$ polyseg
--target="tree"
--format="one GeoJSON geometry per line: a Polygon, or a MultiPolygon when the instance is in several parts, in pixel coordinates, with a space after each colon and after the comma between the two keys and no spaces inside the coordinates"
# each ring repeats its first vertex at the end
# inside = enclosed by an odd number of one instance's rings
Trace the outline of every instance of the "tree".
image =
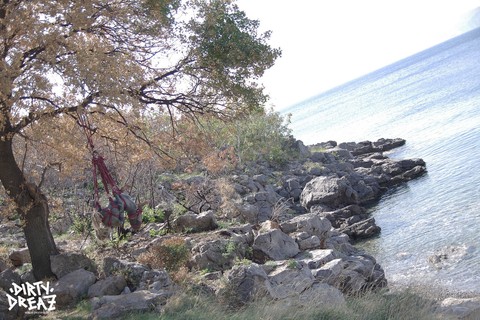
{"type": "Polygon", "coordinates": [[[281,50],[268,46],[269,33],[258,34],[258,21],[248,19],[232,1],[210,0],[206,1],[186,0],[86,0],[82,1],[0,0],[0,180],[9,197],[15,202],[18,214],[24,221],[23,228],[31,256],[34,276],[38,279],[53,276],[50,266],[50,256],[58,253],[48,222],[49,210],[47,199],[38,186],[39,182],[24,172],[15,156],[15,138],[34,139],[39,142],[51,138],[53,123],[67,123],[66,119],[76,120],[81,113],[95,118],[97,130],[107,137],[115,125],[154,148],[142,126],[142,121],[151,115],[166,114],[172,122],[183,116],[195,117],[205,113],[228,116],[245,108],[258,108],[268,99],[257,81],[266,69],[273,65],[281,50]]]}

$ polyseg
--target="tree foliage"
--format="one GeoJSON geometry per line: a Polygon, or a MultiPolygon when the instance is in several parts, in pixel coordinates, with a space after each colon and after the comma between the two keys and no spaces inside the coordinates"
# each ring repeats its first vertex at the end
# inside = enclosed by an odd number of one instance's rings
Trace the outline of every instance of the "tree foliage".
{"type": "MultiPolygon", "coordinates": [[[[168,118],[171,126],[180,118],[186,116],[196,117],[206,113],[221,116],[230,116],[245,110],[259,109],[267,98],[257,81],[281,53],[268,45],[269,33],[258,34],[258,21],[248,19],[232,1],[208,0],[86,0],[82,1],[0,0],[0,181],[11,198],[15,200],[18,212],[26,221],[25,233],[28,245],[39,251],[32,259],[35,276],[40,277],[49,275],[48,255],[57,252],[48,228],[48,205],[38,186],[44,177],[40,172],[34,180],[26,170],[26,157],[44,144],[55,150],[57,159],[45,159],[43,165],[47,167],[79,156],[79,141],[83,140],[75,123],[80,114],[87,114],[94,124],[95,137],[105,139],[105,146],[123,147],[132,137],[144,141],[153,149],[158,146],[148,120],[154,117],[168,118]],[[42,263],[44,270],[38,271],[42,263]]],[[[167,151],[157,147],[157,154],[168,155],[167,151]]]]}

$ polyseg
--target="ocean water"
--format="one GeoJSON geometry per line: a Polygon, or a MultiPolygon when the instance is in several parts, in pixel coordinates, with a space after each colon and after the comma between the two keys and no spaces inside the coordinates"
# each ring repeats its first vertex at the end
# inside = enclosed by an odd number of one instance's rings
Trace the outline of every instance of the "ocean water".
{"type": "Polygon", "coordinates": [[[339,142],[371,140],[400,137],[408,140],[406,145],[391,152],[389,156],[393,158],[421,158],[426,161],[428,173],[422,177],[390,190],[371,211],[382,231],[380,237],[359,244],[376,257],[385,270],[388,281],[394,285],[410,285],[423,284],[439,286],[451,290],[480,293],[480,28],[432,48],[286,109],[282,113],[291,113],[293,134],[307,144],[331,140],[339,142]],[[431,255],[454,248],[448,259],[436,265],[429,262],[431,255]]]}

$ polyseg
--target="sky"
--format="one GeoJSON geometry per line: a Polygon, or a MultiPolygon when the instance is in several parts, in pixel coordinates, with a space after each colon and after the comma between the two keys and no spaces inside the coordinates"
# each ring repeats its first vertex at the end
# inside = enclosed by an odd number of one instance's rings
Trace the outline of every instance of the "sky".
{"type": "Polygon", "coordinates": [[[327,0],[299,0],[294,2],[277,0],[238,0],[237,4],[251,19],[260,20],[260,31],[271,30],[270,46],[282,48],[282,56],[271,69],[267,70],[261,81],[270,97],[270,103],[277,110],[281,110],[342,84],[459,35],[480,25],[472,22],[472,17],[475,12],[479,18],[480,0],[327,0]]]}

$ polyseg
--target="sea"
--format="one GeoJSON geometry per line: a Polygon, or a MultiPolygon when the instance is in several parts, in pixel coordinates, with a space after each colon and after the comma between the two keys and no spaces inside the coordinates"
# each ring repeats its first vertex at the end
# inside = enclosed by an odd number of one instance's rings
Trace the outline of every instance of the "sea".
{"type": "Polygon", "coordinates": [[[281,113],[292,115],[291,128],[295,137],[301,140],[307,145],[329,140],[340,142],[375,140],[382,138],[403,138],[407,141],[406,145],[390,152],[389,156],[394,159],[421,158],[426,161],[428,173],[421,177],[392,189],[374,206],[368,209],[382,230],[380,236],[357,244],[371,254],[384,269],[391,286],[411,286],[424,285],[456,292],[480,293],[480,29],[476,29],[443,43],[285,109],[281,113]]]}

